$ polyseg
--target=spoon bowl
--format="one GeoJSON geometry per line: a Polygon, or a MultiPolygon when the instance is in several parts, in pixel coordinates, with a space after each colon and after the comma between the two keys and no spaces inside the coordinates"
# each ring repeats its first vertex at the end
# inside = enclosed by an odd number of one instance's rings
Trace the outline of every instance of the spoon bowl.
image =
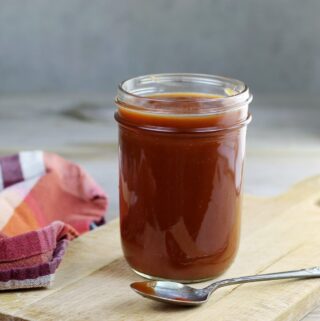
{"type": "Polygon", "coordinates": [[[205,303],[208,299],[209,293],[203,289],[196,289],[192,287],[179,283],[167,281],[149,281],[145,282],[135,282],[130,285],[133,290],[144,297],[155,300],[168,303],[172,303],[182,305],[199,305],[205,303]]]}

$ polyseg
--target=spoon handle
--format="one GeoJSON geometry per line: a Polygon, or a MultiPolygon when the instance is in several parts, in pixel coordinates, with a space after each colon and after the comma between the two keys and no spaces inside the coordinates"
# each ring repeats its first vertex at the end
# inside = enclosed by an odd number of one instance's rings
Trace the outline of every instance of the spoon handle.
{"type": "Polygon", "coordinates": [[[204,289],[210,292],[220,287],[236,284],[255,282],[277,280],[295,278],[313,278],[320,277],[320,267],[313,267],[311,268],[297,270],[281,272],[265,274],[256,275],[233,278],[223,280],[215,282],[204,289]]]}

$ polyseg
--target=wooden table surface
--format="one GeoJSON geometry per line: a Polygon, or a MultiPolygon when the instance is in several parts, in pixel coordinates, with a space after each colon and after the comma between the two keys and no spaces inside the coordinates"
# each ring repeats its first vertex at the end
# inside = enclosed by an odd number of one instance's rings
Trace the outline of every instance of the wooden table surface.
{"type": "MultiPolygon", "coordinates": [[[[83,165],[102,186],[109,195],[110,205],[108,216],[109,220],[118,214],[117,188],[117,128],[113,118],[114,108],[112,95],[103,94],[49,95],[42,94],[30,96],[13,95],[9,96],[0,96],[0,155],[14,153],[18,150],[43,149],[56,152],[83,165]]],[[[247,155],[245,177],[245,189],[246,193],[257,195],[275,195],[286,190],[292,184],[308,176],[320,174],[320,97],[275,95],[269,96],[256,96],[251,106],[253,121],[248,127],[247,155]]],[[[320,307],[304,319],[304,321],[320,320],[320,307]]]]}

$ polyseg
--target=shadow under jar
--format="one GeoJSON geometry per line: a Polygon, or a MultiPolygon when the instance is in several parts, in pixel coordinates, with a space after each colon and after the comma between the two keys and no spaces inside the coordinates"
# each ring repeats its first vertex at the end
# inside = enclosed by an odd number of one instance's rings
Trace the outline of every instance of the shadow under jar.
{"type": "Polygon", "coordinates": [[[118,107],[115,117],[119,125],[119,181],[121,238],[124,255],[131,268],[140,275],[147,278],[175,280],[182,282],[193,282],[213,278],[226,270],[234,259],[238,248],[240,227],[242,176],[245,147],[246,127],[251,118],[247,108],[252,99],[247,87],[242,81],[215,76],[196,74],[153,74],[130,79],[120,84],[116,101],[118,107]]]}

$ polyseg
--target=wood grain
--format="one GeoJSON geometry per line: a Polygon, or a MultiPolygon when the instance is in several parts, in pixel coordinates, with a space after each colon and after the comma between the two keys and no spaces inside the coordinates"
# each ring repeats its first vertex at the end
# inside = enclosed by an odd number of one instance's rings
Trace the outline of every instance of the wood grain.
{"type": "MultiPolygon", "coordinates": [[[[132,272],[123,259],[120,245],[117,219],[107,225],[87,234],[72,242],[57,274],[55,283],[52,289],[10,292],[0,293],[0,316],[5,320],[37,320],[41,321],[56,320],[155,320],[223,320],[253,321],[276,320],[299,320],[320,302],[320,279],[297,281],[286,281],[234,286],[218,290],[207,305],[194,309],[183,309],[169,306],[143,299],[130,290],[129,283],[140,278],[132,272]]],[[[233,265],[222,277],[226,277],[293,269],[320,265],[320,176],[298,184],[285,194],[274,198],[259,198],[247,196],[244,203],[242,238],[239,254],[233,265]]]]}

